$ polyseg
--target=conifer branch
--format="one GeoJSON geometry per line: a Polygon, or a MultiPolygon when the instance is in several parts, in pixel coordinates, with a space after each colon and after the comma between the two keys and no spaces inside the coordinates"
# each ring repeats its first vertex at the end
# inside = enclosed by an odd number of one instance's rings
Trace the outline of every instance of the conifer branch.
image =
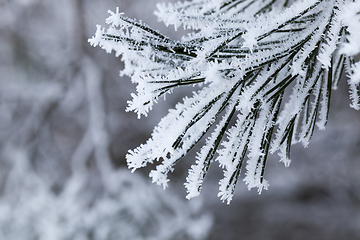
{"type": "Polygon", "coordinates": [[[145,25],[124,17],[118,10],[106,20],[110,26],[108,31],[99,27],[95,36],[89,40],[92,45],[99,45],[109,52],[114,49],[117,55],[121,55],[126,64],[124,72],[132,77],[132,81],[138,84],[137,93],[129,103],[128,109],[146,116],[159,97],[172,92],[179,87],[197,84],[201,89],[190,97],[186,97],[160,121],[148,142],[128,153],[127,158],[128,165],[133,171],[157,160],[161,162],[150,174],[154,182],[165,187],[168,183],[167,175],[182,158],[208,133],[208,137],[196,157],[196,162],[191,168],[185,184],[189,198],[199,195],[210,165],[215,159],[224,169],[224,177],[220,182],[219,196],[221,200],[230,203],[241,172],[245,169],[244,180],[249,189],[256,187],[259,193],[270,186],[264,177],[268,154],[277,152],[285,166],[289,166],[291,145],[300,142],[305,146],[309,144],[315,128],[324,129],[327,123],[330,107],[331,91],[336,88],[344,70],[350,77],[349,83],[353,108],[360,109],[360,64],[355,62],[352,56],[360,52],[359,42],[354,41],[360,21],[360,3],[342,0],[309,0],[305,1],[273,0],[195,0],[166,5],[159,5],[156,14],[167,25],[182,26],[198,30],[181,41],[174,41],[145,25]],[[343,12],[348,10],[358,21],[356,26],[343,12]],[[230,124],[234,118],[235,124],[230,124]]]}

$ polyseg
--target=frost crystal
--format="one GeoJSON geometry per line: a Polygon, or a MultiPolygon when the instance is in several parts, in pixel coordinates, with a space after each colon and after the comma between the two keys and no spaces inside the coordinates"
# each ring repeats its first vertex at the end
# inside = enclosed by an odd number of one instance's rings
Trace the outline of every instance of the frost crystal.
{"type": "Polygon", "coordinates": [[[360,109],[360,65],[354,61],[353,55],[360,53],[359,37],[360,13],[360,2],[340,0],[312,0],[300,1],[278,0],[195,0],[166,5],[159,3],[156,15],[166,24],[195,30],[192,34],[179,41],[172,40],[144,24],[125,17],[117,8],[106,21],[110,26],[106,31],[99,26],[95,36],[88,41],[94,46],[98,45],[108,52],[113,50],[126,64],[122,73],[131,76],[133,82],[137,84],[137,94],[133,94],[127,110],[136,112],[139,117],[148,113],[161,96],[171,93],[179,87],[196,85],[202,88],[190,97],[186,97],[159,122],[148,142],[129,152],[127,156],[128,167],[133,171],[157,160],[161,163],[149,174],[154,182],[166,188],[169,180],[167,176],[177,162],[191,150],[208,131],[209,133],[204,145],[197,154],[195,164],[191,167],[185,186],[188,192],[187,198],[198,196],[210,165],[215,159],[224,170],[224,177],[220,182],[219,198],[230,204],[241,170],[245,169],[244,180],[249,189],[257,188],[259,193],[270,185],[264,178],[264,174],[268,153],[279,152],[280,160],[289,167],[291,145],[300,142],[306,147],[310,142],[315,126],[324,129],[327,122],[332,88],[336,88],[343,70],[347,70],[353,108],[360,109]]]}

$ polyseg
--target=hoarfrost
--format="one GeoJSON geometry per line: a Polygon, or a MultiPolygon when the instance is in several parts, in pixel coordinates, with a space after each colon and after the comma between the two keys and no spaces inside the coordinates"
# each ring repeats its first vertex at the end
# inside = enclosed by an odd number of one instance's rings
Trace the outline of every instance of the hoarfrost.
{"type": "Polygon", "coordinates": [[[279,152],[280,160],[289,167],[291,145],[300,142],[305,146],[309,144],[316,124],[320,130],[325,128],[328,118],[331,90],[336,88],[344,65],[350,78],[349,83],[353,108],[360,109],[359,85],[360,65],[350,56],[359,52],[359,15],[355,8],[359,9],[359,3],[335,0],[279,1],[264,0],[260,1],[246,0],[224,1],[210,0],[194,0],[165,5],[160,3],[155,14],[167,25],[174,25],[175,29],[181,26],[195,31],[180,41],[174,41],[145,25],[125,17],[116,10],[106,22],[111,25],[106,31],[99,27],[94,38],[89,40],[92,45],[104,48],[107,52],[114,50],[126,64],[123,73],[132,77],[132,81],[137,84],[137,95],[133,94],[127,110],[146,116],[160,96],[164,96],[183,86],[197,86],[201,88],[190,97],[186,97],[160,121],[147,142],[134,150],[130,150],[127,156],[128,167],[133,171],[157,160],[161,163],[149,174],[154,182],[166,188],[169,180],[166,175],[174,169],[175,164],[193,148],[208,131],[209,136],[200,150],[186,180],[187,198],[198,196],[210,164],[215,159],[224,170],[224,177],[220,182],[218,197],[230,204],[241,170],[245,169],[244,180],[249,189],[257,187],[259,194],[264,189],[268,189],[269,184],[264,178],[265,169],[268,153],[279,152]],[[344,13],[352,13],[351,18],[344,13]]]}

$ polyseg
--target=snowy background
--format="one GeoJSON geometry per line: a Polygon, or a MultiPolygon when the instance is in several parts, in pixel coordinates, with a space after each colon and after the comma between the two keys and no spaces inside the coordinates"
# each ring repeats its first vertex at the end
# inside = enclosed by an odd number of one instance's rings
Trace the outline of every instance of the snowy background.
{"type": "Polygon", "coordinates": [[[273,155],[269,160],[266,176],[271,186],[259,196],[256,191],[248,191],[240,181],[231,205],[224,204],[216,197],[221,170],[213,168],[207,177],[201,197],[190,201],[185,200],[186,193],[183,185],[189,166],[193,163],[194,153],[179,163],[171,178],[170,187],[165,191],[151,183],[147,176],[150,169],[142,169],[133,174],[127,171],[124,157],[128,149],[133,149],[146,140],[161,117],[187,93],[187,89],[178,92],[157,105],[147,118],[137,119],[135,113],[125,113],[126,103],[135,87],[128,78],[119,78],[119,71],[124,67],[120,59],[98,48],[92,48],[87,41],[95,32],[97,24],[104,24],[108,9],[114,11],[117,6],[129,17],[140,19],[172,38],[180,38],[185,32],[164,27],[152,13],[155,9],[156,0],[87,1],[82,0],[48,1],[42,0],[1,0],[0,8],[0,240],[59,239],[215,239],[360,239],[360,112],[350,109],[347,83],[343,80],[338,90],[333,92],[329,121],[326,131],[316,131],[308,149],[293,145],[291,167],[284,168],[273,155]]]}

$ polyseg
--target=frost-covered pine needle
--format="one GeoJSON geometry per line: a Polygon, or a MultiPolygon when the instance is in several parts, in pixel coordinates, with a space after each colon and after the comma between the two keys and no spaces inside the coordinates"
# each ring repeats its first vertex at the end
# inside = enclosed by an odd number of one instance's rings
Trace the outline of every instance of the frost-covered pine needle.
{"type": "Polygon", "coordinates": [[[185,98],[161,120],[148,141],[127,154],[127,164],[132,171],[158,160],[159,164],[150,174],[152,181],[166,188],[168,184],[168,173],[174,170],[175,164],[191,150],[208,131],[207,139],[199,152],[186,180],[187,198],[198,196],[211,163],[216,160],[224,170],[224,177],[220,182],[219,197],[230,204],[241,171],[249,189],[257,188],[259,193],[270,185],[263,177],[268,154],[277,152],[285,166],[290,166],[290,145],[300,142],[306,147],[310,142],[315,126],[323,130],[327,124],[332,89],[336,89],[344,68],[349,76],[350,96],[353,108],[360,109],[360,66],[352,57],[360,52],[359,36],[360,16],[360,3],[348,0],[306,0],[300,1],[278,0],[194,0],[170,4],[159,4],[155,15],[168,26],[195,30],[180,41],[174,41],[143,23],[127,18],[117,8],[105,22],[110,25],[107,30],[98,26],[94,37],[88,40],[94,46],[100,46],[108,52],[114,51],[117,56],[121,56],[125,64],[122,74],[129,75],[137,86],[137,94],[133,94],[127,110],[136,112],[139,118],[147,115],[159,98],[183,86],[199,86],[200,90],[185,98]]]}

